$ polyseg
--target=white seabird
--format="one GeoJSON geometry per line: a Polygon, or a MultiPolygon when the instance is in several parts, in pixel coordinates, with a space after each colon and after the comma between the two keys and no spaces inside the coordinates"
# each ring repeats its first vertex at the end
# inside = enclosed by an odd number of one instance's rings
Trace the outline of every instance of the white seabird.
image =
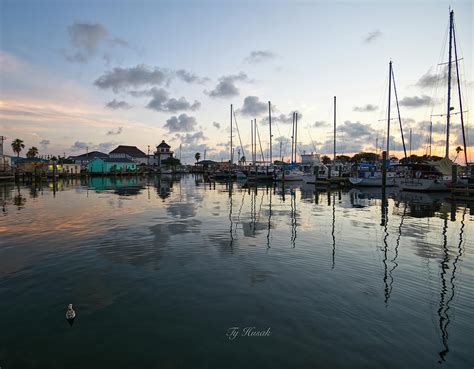
{"type": "Polygon", "coordinates": [[[76,315],[72,304],[69,304],[66,313],[66,319],[69,321],[74,319],[76,315]]]}

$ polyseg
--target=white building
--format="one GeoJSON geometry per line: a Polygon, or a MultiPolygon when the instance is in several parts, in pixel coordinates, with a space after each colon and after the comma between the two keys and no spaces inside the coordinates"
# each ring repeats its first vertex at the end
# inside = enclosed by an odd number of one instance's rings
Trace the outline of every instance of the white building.
{"type": "Polygon", "coordinates": [[[110,158],[123,158],[130,159],[138,165],[148,165],[148,156],[143,152],[135,146],[129,146],[121,145],[109,153],[110,158]]]}
{"type": "Polygon", "coordinates": [[[172,151],[170,151],[170,146],[163,140],[156,148],[156,150],[154,154],[149,156],[149,160],[150,166],[157,167],[159,167],[163,166],[162,161],[174,156],[172,151]]]}

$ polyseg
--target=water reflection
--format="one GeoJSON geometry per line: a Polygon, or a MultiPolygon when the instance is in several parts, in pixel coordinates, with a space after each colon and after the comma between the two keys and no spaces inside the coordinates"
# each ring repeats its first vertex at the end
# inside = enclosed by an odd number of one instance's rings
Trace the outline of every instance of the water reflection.
{"type": "Polygon", "coordinates": [[[442,233],[443,239],[442,251],[443,249],[443,257],[440,264],[441,270],[441,288],[438,312],[439,322],[439,327],[441,334],[443,348],[439,353],[439,363],[444,363],[449,352],[448,337],[449,339],[448,327],[450,323],[450,305],[455,296],[455,281],[458,264],[463,254],[463,247],[466,209],[463,210],[460,229],[458,246],[456,252],[456,254],[450,268],[450,257],[449,253],[447,232],[448,230],[448,221],[447,216],[444,220],[442,233]],[[451,275],[449,278],[449,270],[451,270],[451,275]]]}
{"type": "MultiPolygon", "coordinates": [[[[375,342],[368,335],[361,338],[368,346],[383,340],[408,356],[417,355],[405,341],[420,340],[424,342],[423,360],[444,363],[459,365],[464,348],[459,349],[465,332],[460,326],[473,323],[453,319],[454,314],[465,317],[472,298],[459,299],[474,265],[465,241],[469,236],[470,208],[449,202],[442,196],[392,193],[383,195],[379,190],[329,190],[291,186],[253,186],[235,183],[208,183],[195,176],[157,177],[95,178],[85,181],[30,184],[26,186],[7,184],[0,186],[4,214],[0,228],[0,268],[7,281],[0,285],[0,299],[5,287],[14,291],[17,275],[35,275],[42,284],[49,285],[66,273],[89,275],[79,279],[74,288],[64,287],[87,305],[113,310],[120,304],[130,308],[139,301],[144,313],[156,312],[165,316],[160,322],[167,333],[175,328],[166,325],[166,319],[176,322],[176,316],[192,316],[190,306],[203,316],[211,316],[226,324],[230,316],[251,316],[260,321],[269,321],[281,330],[285,329],[274,316],[283,316],[288,325],[310,343],[319,328],[325,337],[317,337],[335,347],[358,337],[352,333],[367,329],[378,333],[375,342]],[[440,272],[428,276],[420,260],[437,264],[440,272]],[[290,312],[297,312],[312,333],[306,336],[290,312]],[[396,324],[404,321],[412,332],[409,340],[396,324]],[[262,311],[253,309],[253,304],[239,305],[238,301],[256,299],[255,306],[266,306],[262,311]],[[49,257],[53,266],[46,274],[40,266],[49,257]],[[22,264],[3,272],[5,264],[12,265],[19,258],[22,264]],[[6,251],[14,239],[20,247],[9,247],[11,254],[6,251]],[[90,271],[98,266],[107,272],[90,271]],[[34,245],[35,253],[29,252],[28,245],[34,245]],[[127,283],[115,282],[116,275],[127,283]],[[228,312],[220,317],[217,310],[228,312]],[[389,327],[387,334],[381,327],[389,327]]],[[[305,346],[297,343],[287,342],[292,348],[305,346]]],[[[398,357],[394,354],[383,352],[395,361],[398,357]]]]}

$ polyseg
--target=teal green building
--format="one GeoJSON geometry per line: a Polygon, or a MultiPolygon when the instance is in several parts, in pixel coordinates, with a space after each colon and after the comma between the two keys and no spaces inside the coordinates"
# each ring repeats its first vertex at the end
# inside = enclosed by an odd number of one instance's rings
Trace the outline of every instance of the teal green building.
{"type": "Polygon", "coordinates": [[[132,172],[136,171],[136,163],[129,159],[125,158],[96,158],[89,162],[87,168],[90,173],[111,173],[132,172]]]}

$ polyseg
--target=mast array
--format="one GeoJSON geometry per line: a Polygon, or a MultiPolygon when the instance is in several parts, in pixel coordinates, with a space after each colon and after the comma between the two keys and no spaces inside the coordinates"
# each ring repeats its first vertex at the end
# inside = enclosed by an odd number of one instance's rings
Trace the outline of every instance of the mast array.
{"type": "Polygon", "coordinates": [[[453,20],[454,12],[450,11],[449,37],[448,66],[448,83],[447,106],[447,118],[446,127],[447,125],[446,134],[446,148],[445,157],[449,159],[449,147],[450,125],[451,99],[451,86],[452,52],[452,48],[453,26],[453,20]]]}
{"type": "Polygon", "coordinates": [[[389,66],[389,76],[388,97],[388,108],[387,129],[387,139],[386,152],[387,158],[390,158],[389,154],[390,138],[390,117],[391,97],[391,92],[392,72],[392,62],[390,59],[389,66]]]}
{"type": "Polygon", "coordinates": [[[336,157],[336,96],[334,96],[334,121],[333,144],[333,160],[335,163],[336,157]]]}

